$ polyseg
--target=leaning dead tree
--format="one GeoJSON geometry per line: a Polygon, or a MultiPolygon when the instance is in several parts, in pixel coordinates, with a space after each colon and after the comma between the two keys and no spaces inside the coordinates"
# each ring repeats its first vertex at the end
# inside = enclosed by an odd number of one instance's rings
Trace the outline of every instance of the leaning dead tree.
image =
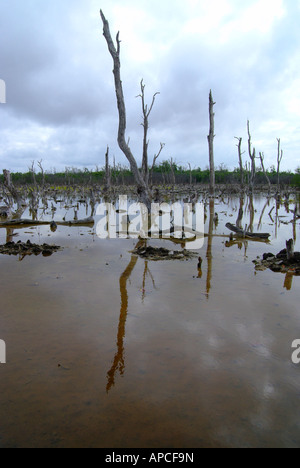
{"type": "Polygon", "coordinates": [[[262,169],[268,184],[269,188],[269,193],[271,189],[271,183],[266,171],[264,164],[264,153],[262,152],[259,153],[262,169]]]}
{"type": "Polygon", "coordinates": [[[113,71],[117,104],[119,116],[118,140],[118,144],[128,161],[138,187],[138,193],[142,202],[149,208],[151,203],[151,193],[147,182],[144,178],[138,167],[135,157],[134,157],[125,137],[126,133],[126,110],[123,90],[120,69],[121,66],[120,61],[120,45],[119,32],[117,33],[116,40],[116,46],[111,36],[109,25],[101,9],[100,14],[103,24],[103,34],[106,40],[109,51],[112,57],[114,66],[113,71]]]}
{"type": "Polygon", "coordinates": [[[149,171],[149,184],[152,184],[153,178],[153,173],[157,159],[158,159],[165,145],[165,143],[160,143],[160,149],[158,153],[154,155],[152,166],[149,171]]]}
{"type": "Polygon", "coordinates": [[[256,166],[255,162],[256,156],[256,151],[254,147],[252,150],[252,144],[250,130],[250,123],[248,119],[247,123],[248,135],[248,149],[249,155],[251,162],[251,168],[250,181],[250,185],[251,191],[253,191],[255,179],[256,171],[256,166]]]}
{"type": "Polygon", "coordinates": [[[211,194],[214,194],[215,188],[215,177],[214,156],[214,146],[213,144],[215,135],[214,132],[214,117],[215,115],[213,109],[215,104],[217,104],[213,101],[212,92],[210,89],[209,100],[209,112],[210,128],[208,137],[209,151],[210,176],[210,190],[211,194]]]}

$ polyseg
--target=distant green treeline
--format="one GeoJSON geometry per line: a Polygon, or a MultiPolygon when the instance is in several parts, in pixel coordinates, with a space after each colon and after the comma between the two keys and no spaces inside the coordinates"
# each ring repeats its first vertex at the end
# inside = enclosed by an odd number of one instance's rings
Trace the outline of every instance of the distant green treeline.
{"type": "MultiPolygon", "coordinates": [[[[35,172],[29,171],[25,173],[11,173],[12,182],[16,185],[41,185],[43,182],[48,185],[58,186],[79,185],[105,185],[105,169],[99,169],[92,170],[86,169],[66,168],[65,172],[35,172]]],[[[150,179],[153,185],[169,184],[174,184],[174,178],[176,184],[209,184],[209,169],[196,168],[191,170],[178,165],[175,163],[171,165],[169,161],[163,161],[158,166],[154,167],[150,179]]],[[[233,170],[228,170],[223,164],[215,170],[216,184],[240,184],[241,180],[240,170],[237,168],[233,170]]],[[[132,172],[127,168],[119,165],[111,168],[111,181],[112,185],[134,185],[134,178],[132,172]]],[[[284,185],[300,187],[300,167],[294,173],[290,171],[280,172],[280,184],[284,185]]],[[[255,179],[255,185],[266,185],[267,181],[266,177],[262,170],[258,169],[255,179]]],[[[277,173],[274,166],[267,171],[267,175],[272,185],[277,185],[277,173]]],[[[244,171],[244,184],[247,185],[250,176],[249,172],[244,171]]],[[[0,175],[0,181],[3,182],[3,175],[0,175]]]]}

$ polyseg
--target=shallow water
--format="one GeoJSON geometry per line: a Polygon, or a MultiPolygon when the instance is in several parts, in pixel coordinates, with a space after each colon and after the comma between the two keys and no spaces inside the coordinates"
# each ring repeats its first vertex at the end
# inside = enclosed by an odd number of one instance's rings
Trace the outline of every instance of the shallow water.
{"type": "MultiPolygon", "coordinates": [[[[186,261],[145,261],[130,254],[137,241],[128,239],[102,240],[95,235],[95,227],[59,227],[53,234],[47,226],[15,231],[19,235],[13,239],[62,245],[63,250],[48,257],[27,257],[20,261],[15,257],[0,256],[1,281],[0,338],[6,341],[8,363],[0,365],[0,447],[98,447],[121,448],[141,447],[160,448],[223,447],[300,447],[300,367],[291,362],[292,342],[300,336],[299,277],[287,278],[282,274],[269,271],[255,272],[252,261],[265,252],[276,253],[285,247],[285,240],[296,236],[296,250],[300,250],[299,240],[299,224],[289,223],[293,216],[282,206],[268,215],[275,202],[271,200],[260,219],[266,200],[259,196],[254,201],[255,212],[248,209],[249,200],[245,199],[242,225],[249,224],[252,212],[254,231],[271,232],[271,244],[249,241],[229,246],[225,237],[208,237],[199,253],[203,259],[202,272],[197,271],[197,258],[186,261]]],[[[213,212],[218,212],[218,225],[212,222],[208,205],[205,231],[220,235],[229,233],[224,224],[235,223],[240,205],[240,199],[216,200],[213,212]]],[[[155,240],[149,243],[173,248],[171,242],[155,240]]],[[[6,242],[6,230],[0,230],[0,243],[6,242]]],[[[59,219],[63,210],[59,206],[54,218],[59,219]]],[[[79,214],[86,217],[84,206],[79,214]]]]}

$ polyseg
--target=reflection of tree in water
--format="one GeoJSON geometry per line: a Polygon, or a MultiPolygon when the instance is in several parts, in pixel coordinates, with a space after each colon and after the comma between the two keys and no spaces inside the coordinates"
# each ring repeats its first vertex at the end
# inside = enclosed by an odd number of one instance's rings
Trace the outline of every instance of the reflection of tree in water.
{"type": "MultiPolygon", "coordinates": [[[[287,214],[292,214],[293,218],[290,222],[292,225],[292,236],[295,244],[296,242],[296,225],[298,216],[299,204],[296,200],[294,209],[290,210],[289,201],[282,202],[281,197],[277,195],[274,200],[275,203],[268,213],[270,219],[275,227],[275,238],[278,238],[278,230],[282,221],[280,221],[280,210],[283,205],[287,214]],[[275,219],[271,216],[274,209],[275,211],[275,219]]],[[[245,211],[248,211],[250,216],[249,225],[246,224],[244,229],[242,221],[244,216],[244,197],[243,193],[240,197],[240,202],[237,221],[236,219],[236,226],[243,229],[253,232],[253,229],[255,213],[254,205],[253,194],[249,194],[249,199],[246,204],[245,211]]],[[[245,253],[245,259],[247,255],[248,241],[246,238],[240,238],[236,239],[232,237],[230,240],[225,242],[225,247],[231,247],[236,244],[240,250],[244,245],[245,253]]],[[[268,196],[261,212],[258,223],[258,230],[260,229],[263,223],[263,218],[267,207],[270,207],[273,196],[268,195],[268,196]]],[[[288,291],[292,289],[294,274],[292,271],[285,274],[284,287],[288,291]]],[[[267,245],[271,241],[257,238],[258,239],[252,239],[252,242],[262,242],[267,245]]],[[[283,223],[287,224],[289,223],[285,222],[283,223]]]]}
{"type": "MultiPolygon", "coordinates": [[[[122,376],[124,373],[125,366],[124,353],[124,348],[125,328],[128,311],[128,298],[127,283],[138,261],[138,256],[132,255],[131,259],[127,267],[120,277],[119,283],[120,287],[121,302],[120,313],[117,337],[117,350],[111,367],[107,374],[107,385],[106,387],[107,393],[115,383],[115,375],[118,370],[122,376]]],[[[154,288],[155,285],[154,279],[149,269],[147,260],[145,263],[145,267],[143,276],[142,295],[142,300],[144,301],[145,296],[146,276],[149,275],[152,281],[154,288]]],[[[137,243],[136,248],[144,246],[147,242],[142,240],[137,243]]]]}
{"type": "Polygon", "coordinates": [[[206,289],[206,297],[209,298],[209,295],[211,287],[212,271],[212,251],[213,233],[214,221],[215,213],[214,208],[215,210],[215,204],[214,199],[210,199],[209,206],[210,213],[209,222],[209,227],[208,238],[206,255],[207,261],[207,268],[206,289]]]}
{"type": "MultiPolygon", "coordinates": [[[[133,255],[127,267],[120,277],[119,283],[120,287],[121,302],[120,313],[117,337],[117,349],[110,369],[107,373],[107,384],[106,389],[107,393],[115,383],[115,376],[117,371],[123,376],[125,368],[124,351],[125,328],[128,311],[128,298],[127,283],[138,261],[138,257],[133,255]]],[[[215,201],[212,197],[209,202],[209,222],[208,226],[206,258],[207,262],[206,287],[206,296],[209,300],[211,290],[213,261],[213,257],[212,253],[213,247],[213,237],[218,235],[214,233],[214,227],[216,224],[215,201]]],[[[248,229],[253,232],[255,212],[253,194],[247,199],[243,193],[240,197],[236,225],[242,229],[248,229]],[[245,214],[249,216],[249,221],[244,226],[243,221],[245,214]]],[[[149,264],[146,259],[142,281],[142,303],[145,298],[147,275],[151,280],[155,289],[155,281],[149,269],[149,264]]],[[[239,249],[245,248],[245,258],[247,254],[248,239],[236,239],[232,238],[224,243],[226,247],[231,247],[237,245],[239,249]]],[[[262,224],[265,211],[268,206],[270,206],[271,199],[269,196],[260,215],[258,226],[260,228],[262,224]]],[[[287,273],[284,286],[286,289],[290,290],[292,286],[293,275],[287,273]]],[[[202,258],[198,265],[198,278],[201,279],[203,275],[202,270],[202,258]]],[[[147,241],[140,240],[135,248],[145,246],[147,241]]],[[[295,207],[295,218],[299,208],[297,203],[295,207]]],[[[278,214],[279,205],[277,200],[276,205],[276,211],[278,214]]],[[[172,239],[168,239],[178,244],[179,240],[172,239]]],[[[185,246],[185,241],[181,241],[183,249],[185,246]]],[[[266,242],[262,240],[256,240],[256,242],[266,242]]]]}
{"type": "MultiPolygon", "coordinates": [[[[120,277],[119,283],[120,287],[121,302],[120,313],[117,337],[117,350],[111,367],[107,374],[107,383],[106,390],[108,393],[115,382],[115,375],[118,370],[122,376],[125,368],[124,351],[125,328],[128,311],[128,298],[127,283],[137,263],[138,259],[138,255],[132,255],[131,259],[127,267],[120,277]]],[[[158,289],[156,287],[154,278],[149,268],[149,263],[146,259],[144,269],[142,280],[142,286],[141,290],[142,294],[142,302],[144,302],[146,293],[146,279],[149,275],[154,289],[158,289]]],[[[188,240],[180,240],[173,238],[163,239],[168,240],[176,244],[180,243],[184,249],[188,240]]],[[[135,250],[141,247],[145,247],[147,244],[147,240],[141,240],[136,244],[135,250]]]]}
{"type": "Polygon", "coordinates": [[[115,374],[118,369],[120,373],[123,376],[125,367],[124,356],[124,346],[125,328],[128,310],[128,301],[127,282],[130,277],[135,266],[138,260],[138,256],[132,256],[129,264],[125,270],[120,277],[119,283],[120,285],[121,300],[121,304],[119,322],[117,337],[117,351],[115,355],[111,369],[107,372],[107,380],[108,380],[106,388],[107,392],[108,392],[115,382],[115,374]]]}
{"type": "Polygon", "coordinates": [[[155,283],[155,281],[151,272],[148,265],[148,261],[146,259],[145,262],[145,266],[143,276],[142,295],[142,302],[144,303],[146,292],[146,279],[148,275],[151,279],[154,289],[157,289],[155,283]]]}

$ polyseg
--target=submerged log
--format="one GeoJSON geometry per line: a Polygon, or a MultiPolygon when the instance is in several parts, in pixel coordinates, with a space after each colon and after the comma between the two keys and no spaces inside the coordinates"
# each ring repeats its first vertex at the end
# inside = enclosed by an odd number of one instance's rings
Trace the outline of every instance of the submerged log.
{"type": "Polygon", "coordinates": [[[94,219],[93,217],[89,217],[81,220],[60,221],[57,221],[56,223],[57,225],[66,226],[85,226],[94,225],[94,219]]]}
{"type": "Polygon", "coordinates": [[[252,238],[267,239],[269,238],[271,234],[267,233],[254,233],[242,230],[242,229],[230,223],[227,223],[226,226],[228,229],[236,233],[236,235],[245,238],[252,238]]]}
{"type": "MultiPolygon", "coordinates": [[[[29,226],[35,226],[50,225],[54,222],[52,221],[44,221],[25,219],[16,219],[12,220],[9,220],[4,222],[0,222],[0,227],[7,228],[12,227],[10,228],[15,228],[20,226],[24,227],[29,226]]],[[[65,226],[87,226],[94,225],[94,217],[90,217],[85,219],[80,220],[60,221],[56,221],[55,223],[58,227],[58,225],[65,226]]]]}

